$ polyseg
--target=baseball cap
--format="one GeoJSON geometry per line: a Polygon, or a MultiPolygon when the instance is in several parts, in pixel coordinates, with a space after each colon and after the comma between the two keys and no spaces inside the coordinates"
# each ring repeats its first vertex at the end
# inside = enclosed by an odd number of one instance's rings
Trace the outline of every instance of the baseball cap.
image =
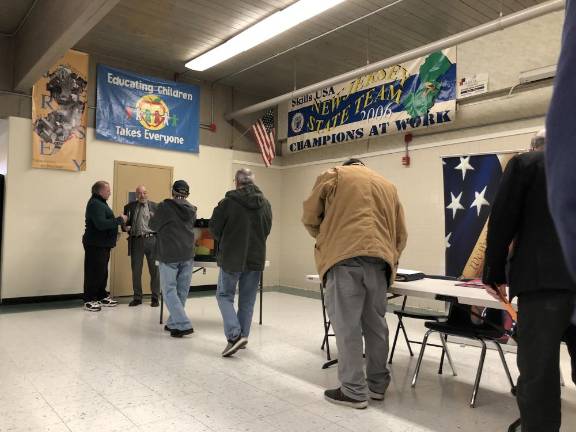
{"type": "Polygon", "coordinates": [[[189,195],[189,186],[187,182],[183,180],[178,180],[174,182],[172,189],[175,192],[182,195],[189,195]]]}

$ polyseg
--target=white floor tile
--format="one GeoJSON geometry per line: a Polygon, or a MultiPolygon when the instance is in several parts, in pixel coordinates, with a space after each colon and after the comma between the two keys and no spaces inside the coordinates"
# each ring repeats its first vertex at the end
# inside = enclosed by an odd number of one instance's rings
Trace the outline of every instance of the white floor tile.
{"type": "Polygon", "coordinates": [[[141,432],[211,432],[213,431],[197,420],[190,416],[184,416],[182,415],[179,417],[147,424],[142,426],[137,429],[141,432]]]}

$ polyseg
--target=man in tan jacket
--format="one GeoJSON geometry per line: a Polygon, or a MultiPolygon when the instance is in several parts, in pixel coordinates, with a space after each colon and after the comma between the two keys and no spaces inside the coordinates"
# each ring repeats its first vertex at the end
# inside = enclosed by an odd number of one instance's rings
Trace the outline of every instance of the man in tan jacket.
{"type": "Polygon", "coordinates": [[[325,391],[325,399],[333,403],[360,409],[367,407],[367,399],[382,400],[390,381],[390,374],[386,365],[389,347],[387,323],[385,317],[387,302],[387,289],[394,279],[400,255],[406,245],[407,235],[403,211],[395,186],[375,172],[369,169],[358,159],[350,159],[341,166],[327,171],[318,177],[310,196],[304,203],[302,221],[309,233],[316,239],[315,254],[317,268],[326,290],[326,307],[335,332],[339,358],[338,374],[341,388],[325,391]],[[362,335],[365,341],[366,368],[367,380],[364,374],[362,335]]]}

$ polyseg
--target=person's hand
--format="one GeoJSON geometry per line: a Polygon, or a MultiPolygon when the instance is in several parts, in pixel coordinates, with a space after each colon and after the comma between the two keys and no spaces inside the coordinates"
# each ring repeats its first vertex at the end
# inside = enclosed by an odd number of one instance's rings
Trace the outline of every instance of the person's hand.
{"type": "Polygon", "coordinates": [[[120,215],[121,219],[122,217],[123,223],[126,223],[128,219],[129,218],[125,215],[124,214],[120,215]]]}
{"type": "Polygon", "coordinates": [[[485,285],[485,289],[487,293],[497,300],[500,301],[507,298],[506,284],[497,284],[493,285],[485,285]]]}

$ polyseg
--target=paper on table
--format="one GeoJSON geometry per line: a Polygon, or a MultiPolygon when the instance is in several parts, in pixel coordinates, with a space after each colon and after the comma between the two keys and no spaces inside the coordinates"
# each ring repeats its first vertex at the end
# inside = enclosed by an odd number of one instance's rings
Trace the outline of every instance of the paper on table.
{"type": "Polygon", "coordinates": [[[409,275],[416,274],[424,273],[423,272],[415,270],[404,269],[398,268],[397,271],[397,273],[409,275]]]}

